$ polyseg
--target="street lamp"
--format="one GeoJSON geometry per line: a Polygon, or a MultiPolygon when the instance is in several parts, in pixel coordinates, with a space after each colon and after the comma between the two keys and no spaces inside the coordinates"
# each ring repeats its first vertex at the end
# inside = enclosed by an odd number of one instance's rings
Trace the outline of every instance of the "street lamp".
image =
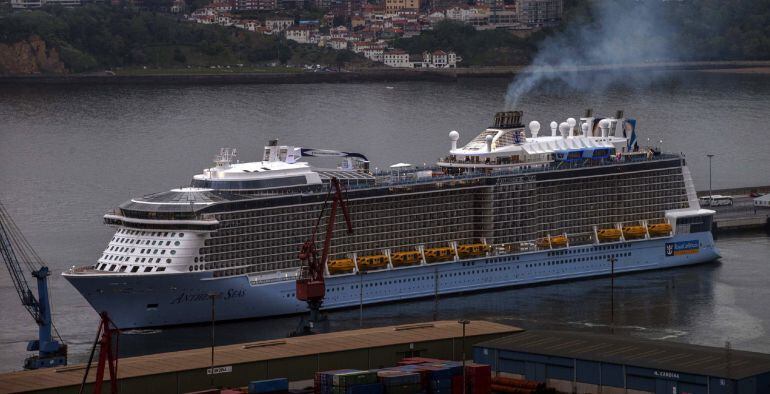
{"type": "Polygon", "coordinates": [[[358,269],[357,274],[359,277],[359,313],[359,328],[363,328],[363,277],[366,273],[367,272],[359,270],[358,269]]]}
{"type": "Polygon", "coordinates": [[[711,202],[712,196],[712,158],[716,155],[712,154],[707,154],[706,156],[708,157],[709,161],[709,202],[711,202]]]}
{"type": "Polygon", "coordinates": [[[615,263],[617,262],[617,258],[613,255],[606,260],[611,263],[611,321],[610,323],[611,333],[614,334],[614,279],[615,263]]]}
{"type": "Polygon", "coordinates": [[[467,389],[466,380],[466,375],[465,364],[466,358],[465,347],[466,325],[471,323],[466,319],[462,319],[457,322],[462,325],[462,382],[463,388],[462,392],[465,394],[467,389]]]}
{"type": "Polygon", "coordinates": [[[207,294],[211,301],[211,376],[210,381],[213,388],[214,378],[215,346],[215,298],[219,297],[220,293],[215,292],[211,292],[207,294]]]}

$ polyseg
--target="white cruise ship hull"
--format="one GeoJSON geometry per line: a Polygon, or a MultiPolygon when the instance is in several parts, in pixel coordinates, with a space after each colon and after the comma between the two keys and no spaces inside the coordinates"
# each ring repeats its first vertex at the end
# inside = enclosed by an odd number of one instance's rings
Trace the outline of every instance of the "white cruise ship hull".
{"type": "MultiPolygon", "coordinates": [[[[612,269],[610,259],[615,256],[614,273],[625,273],[689,265],[713,261],[720,256],[709,231],[652,239],[581,246],[509,255],[500,255],[368,272],[364,275],[347,274],[328,277],[326,298],[323,305],[326,310],[369,304],[407,300],[430,296],[466,292],[609,275],[612,269]]],[[[246,275],[213,279],[211,272],[177,273],[145,275],[99,273],[65,274],[67,278],[97,311],[107,311],[119,328],[153,327],[208,322],[211,317],[211,303],[209,294],[221,294],[216,299],[217,320],[249,319],[301,313],[307,310],[306,304],[295,299],[294,277],[267,280],[268,276],[246,275]]]]}

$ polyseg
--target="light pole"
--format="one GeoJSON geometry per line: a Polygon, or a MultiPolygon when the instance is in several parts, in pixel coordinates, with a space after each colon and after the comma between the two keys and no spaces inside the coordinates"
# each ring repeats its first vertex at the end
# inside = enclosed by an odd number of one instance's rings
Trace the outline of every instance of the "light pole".
{"type": "Polygon", "coordinates": [[[611,321],[610,323],[611,333],[614,334],[614,269],[617,259],[615,256],[611,256],[607,259],[611,264],[611,321]]]}
{"type": "Polygon", "coordinates": [[[211,300],[211,376],[210,381],[212,388],[214,384],[214,380],[215,344],[215,300],[220,294],[216,292],[211,292],[207,294],[211,300]]]}
{"type": "Polygon", "coordinates": [[[463,394],[466,394],[467,387],[466,382],[466,375],[465,364],[466,358],[465,347],[466,325],[471,323],[468,319],[464,319],[457,322],[462,325],[462,379],[463,391],[462,389],[463,394]]]}
{"type": "Polygon", "coordinates": [[[708,157],[709,161],[709,201],[711,201],[712,197],[712,158],[716,155],[712,154],[707,154],[706,156],[708,157]]]}
{"type": "Polygon", "coordinates": [[[359,284],[359,328],[363,328],[363,276],[367,273],[359,270],[357,273],[358,274],[360,279],[359,284]]]}

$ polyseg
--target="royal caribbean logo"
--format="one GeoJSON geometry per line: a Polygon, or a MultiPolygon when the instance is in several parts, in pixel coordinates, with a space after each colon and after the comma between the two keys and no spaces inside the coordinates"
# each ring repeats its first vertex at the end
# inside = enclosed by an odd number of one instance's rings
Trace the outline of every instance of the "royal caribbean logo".
{"type": "Polygon", "coordinates": [[[665,245],[665,256],[673,256],[691,254],[697,254],[699,251],[699,242],[695,240],[686,241],[667,243],[665,245]]]}

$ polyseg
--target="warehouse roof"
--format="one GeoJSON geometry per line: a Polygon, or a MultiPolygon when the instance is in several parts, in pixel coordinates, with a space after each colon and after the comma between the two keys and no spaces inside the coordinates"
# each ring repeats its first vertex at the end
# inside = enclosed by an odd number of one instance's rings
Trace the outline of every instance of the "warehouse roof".
{"type": "Polygon", "coordinates": [[[476,347],[489,348],[536,354],[627,365],[648,368],[737,380],[770,372],[770,355],[752,352],[672,342],[668,341],[639,339],[626,336],[565,331],[534,330],[519,332],[509,336],[477,344],[476,347]]]}
{"type": "MultiPolygon", "coordinates": [[[[315,355],[343,351],[449,339],[462,337],[463,333],[462,326],[455,321],[438,321],[426,323],[372,328],[321,334],[216,347],[215,352],[216,365],[220,366],[315,355]]],[[[197,369],[204,369],[210,366],[210,348],[204,348],[127,358],[121,358],[119,362],[119,379],[131,378],[197,369]]],[[[32,391],[62,387],[80,385],[86,367],[81,365],[0,374],[0,393],[32,391]]],[[[522,329],[497,323],[482,321],[474,321],[466,327],[466,337],[483,336],[497,334],[501,335],[516,332],[522,329]]],[[[89,383],[94,380],[95,370],[89,374],[89,383]]]]}

